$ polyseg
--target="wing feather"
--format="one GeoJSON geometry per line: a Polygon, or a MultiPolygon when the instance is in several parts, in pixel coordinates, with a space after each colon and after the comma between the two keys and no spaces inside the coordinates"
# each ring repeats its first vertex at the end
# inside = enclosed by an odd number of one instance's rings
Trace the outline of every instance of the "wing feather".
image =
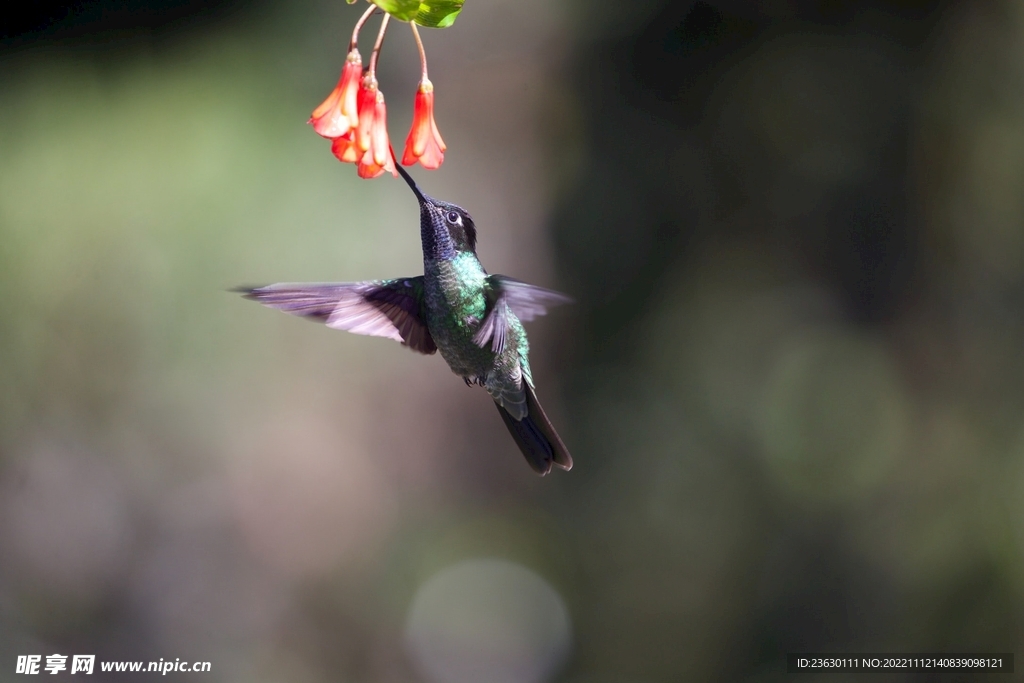
{"type": "Polygon", "coordinates": [[[547,307],[572,302],[571,298],[561,293],[525,283],[510,277],[499,275],[488,276],[489,294],[489,309],[483,322],[472,339],[481,349],[490,342],[492,351],[499,355],[504,349],[509,327],[509,314],[514,314],[522,321],[529,321],[538,316],[546,314],[547,307]]]}
{"type": "Polygon", "coordinates": [[[432,354],[437,350],[422,314],[423,290],[423,277],[349,283],[283,283],[239,290],[248,298],[273,308],[321,322],[332,328],[362,335],[383,337],[398,341],[421,353],[432,354]]]}
{"type": "Polygon", "coordinates": [[[500,291],[509,307],[521,321],[529,321],[538,316],[545,315],[549,307],[573,302],[572,298],[560,292],[532,285],[510,277],[501,275],[493,275],[488,278],[494,288],[500,291]]]}

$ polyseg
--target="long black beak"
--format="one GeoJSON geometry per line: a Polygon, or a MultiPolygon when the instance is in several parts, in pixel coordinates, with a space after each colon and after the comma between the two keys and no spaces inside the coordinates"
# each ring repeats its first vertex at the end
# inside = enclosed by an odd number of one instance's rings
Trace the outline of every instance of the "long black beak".
{"type": "Polygon", "coordinates": [[[426,198],[419,188],[414,180],[408,172],[399,163],[396,158],[394,161],[395,167],[405,180],[416,196],[421,204],[426,203],[426,198]]]}

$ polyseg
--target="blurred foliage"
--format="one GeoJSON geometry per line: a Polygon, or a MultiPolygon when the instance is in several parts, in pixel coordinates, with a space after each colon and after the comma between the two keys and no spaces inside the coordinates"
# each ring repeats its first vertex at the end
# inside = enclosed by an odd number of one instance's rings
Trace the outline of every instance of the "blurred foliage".
{"type": "MultiPolygon", "coordinates": [[[[425,33],[450,155],[442,172],[419,179],[430,194],[464,204],[476,217],[486,267],[570,292],[579,303],[530,327],[538,389],[578,463],[572,472],[537,480],[522,461],[482,392],[466,390],[436,357],[421,358],[383,340],[343,335],[259,308],[222,290],[242,283],[371,279],[415,274],[421,268],[414,201],[401,183],[351,178],[303,124],[342,61],[353,11],[342,3],[216,6],[139,2],[50,7],[0,40],[0,548],[0,660],[9,668],[18,654],[95,653],[100,660],[210,659],[210,680],[640,682],[782,679],[787,651],[1009,651],[1024,643],[1024,306],[1024,13],[1016,2],[680,3],[664,0],[560,6],[540,0],[475,4],[454,32],[425,33]]],[[[416,56],[412,41],[392,41],[380,60],[399,96],[388,94],[395,126],[410,119],[416,56]]]]}
{"type": "Polygon", "coordinates": [[[599,595],[581,621],[580,642],[611,643],[603,624],[631,624],[614,647],[594,647],[587,669],[655,680],[772,677],[781,653],[796,651],[1014,650],[1021,641],[1020,514],[1013,500],[1020,484],[1023,328],[1019,302],[1024,278],[1015,244],[1023,229],[1013,130],[1024,130],[1018,63],[1024,17],[1016,4],[875,3],[758,5],[651,3],[618,20],[631,27],[584,46],[575,74],[587,128],[579,180],[562,201],[555,224],[559,263],[574,292],[587,292],[569,397],[583,449],[596,465],[573,481],[595,543],[587,566],[600,566],[601,549],[618,549],[615,572],[594,571],[589,589],[599,595]]]}

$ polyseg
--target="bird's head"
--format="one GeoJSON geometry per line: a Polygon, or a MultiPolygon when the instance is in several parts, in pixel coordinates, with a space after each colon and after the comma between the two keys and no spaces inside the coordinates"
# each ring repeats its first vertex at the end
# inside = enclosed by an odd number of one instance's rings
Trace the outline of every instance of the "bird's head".
{"type": "Polygon", "coordinates": [[[461,252],[475,253],[477,234],[473,219],[465,209],[452,203],[434,199],[424,194],[404,168],[397,164],[395,165],[416,196],[420,205],[421,229],[421,240],[425,258],[438,259],[449,259],[461,252]]]}

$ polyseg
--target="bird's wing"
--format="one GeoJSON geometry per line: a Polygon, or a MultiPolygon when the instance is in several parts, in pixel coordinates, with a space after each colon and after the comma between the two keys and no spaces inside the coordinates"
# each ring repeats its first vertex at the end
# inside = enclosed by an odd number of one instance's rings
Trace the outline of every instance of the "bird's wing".
{"type": "Polygon", "coordinates": [[[487,278],[488,311],[483,322],[474,337],[474,342],[482,348],[490,341],[493,352],[500,353],[504,348],[508,327],[508,313],[513,313],[522,321],[529,321],[540,315],[546,314],[548,306],[572,302],[571,298],[558,292],[531,285],[507,276],[492,275],[487,278]]]}
{"type": "Polygon", "coordinates": [[[390,280],[349,283],[283,283],[239,290],[248,298],[270,307],[325,323],[328,327],[363,335],[384,337],[399,341],[420,353],[432,354],[437,350],[423,317],[423,276],[390,280]]]}
{"type": "Polygon", "coordinates": [[[498,293],[489,290],[487,295],[488,301],[488,310],[482,323],[473,338],[474,343],[483,349],[490,341],[492,351],[496,354],[501,354],[504,350],[509,324],[509,310],[506,298],[498,293]]]}
{"type": "Polygon", "coordinates": [[[492,287],[500,291],[508,306],[521,321],[529,321],[540,315],[545,315],[548,307],[573,302],[572,298],[559,292],[535,286],[507,276],[499,275],[490,275],[488,280],[492,287]]]}

